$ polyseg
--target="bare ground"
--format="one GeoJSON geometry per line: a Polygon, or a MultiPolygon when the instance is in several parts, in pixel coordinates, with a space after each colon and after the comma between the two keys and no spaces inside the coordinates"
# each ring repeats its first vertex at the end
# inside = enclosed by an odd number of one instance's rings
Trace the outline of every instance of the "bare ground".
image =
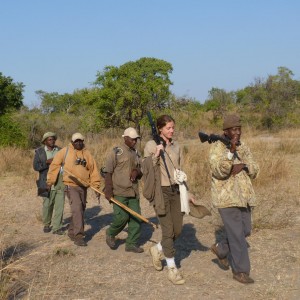
{"type": "MultiPolygon", "coordinates": [[[[1,208],[0,213],[0,238],[2,254],[2,273],[6,272],[11,293],[10,299],[168,299],[300,299],[300,248],[299,179],[294,191],[290,191],[287,197],[294,197],[294,204],[288,217],[287,227],[282,226],[277,229],[268,229],[254,230],[248,241],[252,267],[251,275],[255,280],[254,285],[243,285],[233,280],[231,271],[224,271],[218,265],[214,255],[208,250],[220,233],[212,216],[200,220],[189,216],[184,217],[183,234],[176,244],[178,250],[176,259],[186,280],[183,286],[175,286],[167,280],[167,269],[159,272],[153,268],[148,250],[156,242],[160,240],[160,229],[153,230],[149,224],[143,224],[142,229],[141,244],[146,253],[138,254],[125,252],[126,230],[119,235],[119,248],[114,251],[110,250],[105,243],[105,228],[110,224],[112,208],[105,199],[101,199],[101,207],[93,197],[93,193],[89,193],[86,214],[86,235],[88,247],[77,247],[67,237],[43,233],[40,214],[41,208],[41,199],[35,196],[34,178],[29,177],[25,180],[20,177],[0,177],[1,194],[0,199],[1,208]]],[[[153,211],[146,201],[142,201],[142,213],[156,223],[153,211]]],[[[64,224],[67,228],[70,214],[69,206],[66,200],[64,224]]],[[[300,176],[299,165],[294,171],[295,175],[300,176]]]]}

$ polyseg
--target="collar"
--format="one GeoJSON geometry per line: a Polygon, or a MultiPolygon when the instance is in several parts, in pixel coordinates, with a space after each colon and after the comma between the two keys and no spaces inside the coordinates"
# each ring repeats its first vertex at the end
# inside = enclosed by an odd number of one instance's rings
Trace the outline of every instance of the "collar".
{"type": "Polygon", "coordinates": [[[136,152],[138,151],[134,148],[130,148],[129,145],[128,147],[124,141],[123,144],[123,145],[127,150],[136,152]]]}
{"type": "Polygon", "coordinates": [[[47,146],[45,145],[44,147],[45,151],[53,152],[54,151],[58,149],[56,145],[54,146],[52,150],[49,150],[47,146]]]}

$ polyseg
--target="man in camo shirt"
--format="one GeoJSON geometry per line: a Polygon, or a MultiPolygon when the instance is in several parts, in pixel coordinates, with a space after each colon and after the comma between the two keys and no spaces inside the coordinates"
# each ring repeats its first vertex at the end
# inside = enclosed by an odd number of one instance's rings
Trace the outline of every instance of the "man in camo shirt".
{"type": "Polygon", "coordinates": [[[213,204],[218,210],[223,222],[227,237],[216,244],[212,245],[211,250],[217,257],[220,263],[226,270],[230,267],[226,256],[231,255],[231,265],[234,279],[244,284],[253,283],[254,281],[250,276],[250,263],[246,238],[251,233],[251,207],[255,206],[255,194],[250,180],[256,178],[259,172],[259,168],[257,164],[253,159],[252,155],[248,147],[242,142],[240,142],[241,134],[241,122],[239,116],[235,115],[228,115],[224,120],[223,126],[224,136],[229,142],[227,147],[223,142],[218,141],[212,145],[209,157],[209,161],[212,174],[212,200],[213,204]]]}

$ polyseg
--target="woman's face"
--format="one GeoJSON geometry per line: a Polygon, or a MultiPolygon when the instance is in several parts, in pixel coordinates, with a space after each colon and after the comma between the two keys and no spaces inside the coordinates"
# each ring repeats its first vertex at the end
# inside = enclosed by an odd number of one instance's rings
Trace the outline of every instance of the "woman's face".
{"type": "Polygon", "coordinates": [[[173,121],[169,122],[165,125],[165,126],[160,129],[159,128],[160,134],[160,136],[163,138],[167,139],[171,139],[173,136],[175,129],[175,125],[173,121]]]}

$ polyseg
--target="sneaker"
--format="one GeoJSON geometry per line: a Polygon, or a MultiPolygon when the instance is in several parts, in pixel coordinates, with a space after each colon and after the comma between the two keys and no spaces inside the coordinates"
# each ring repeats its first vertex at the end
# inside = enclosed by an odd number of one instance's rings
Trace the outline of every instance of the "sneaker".
{"type": "Polygon", "coordinates": [[[213,244],[210,249],[217,257],[220,264],[225,270],[228,270],[229,268],[229,263],[227,257],[223,258],[220,257],[218,253],[217,246],[217,244],[213,244]]]}
{"type": "Polygon", "coordinates": [[[134,246],[126,246],[125,249],[125,251],[129,252],[138,253],[143,253],[144,251],[144,249],[140,247],[134,246]]]}
{"type": "Polygon", "coordinates": [[[116,248],[116,244],[115,237],[112,236],[108,234],[106,234],[106,244],[111,248],[109,249],[116,250],[117,246],[116,248]]]}
{"type": "Polygon", "coordinates": [[[63,235],[65,234],[64,230],[60,229],[57,230],[52,232],[54,233],[52,234],[63,235]]]}
{"type": "Polygon", "coordinates": [[[45,225],[47,226],[44,226],[43,231],[44,233],[48,233],[51,232],[51,227],[49,225],[45,225]]]}
{"type": "Polygon", "coordinates": [[[83,238],[77,238],[79,239],[74,239],[74,244],[78,246],[87,246],[87,244],[84,240],[83,238]]]}
{"type": "Polygon", "coordinates": [[[152,256],[152,263],[154,267],[157,271],[161,271],[163,268],[161,260],[163,259],[163,255],[161,251],[159,251],[156,245],[155,245],[151,247],[149,251],[151,256],[152,256]]]}
{"type": "Polygon", "coordinates": [[[233,279],[234,279],[241,283],[245,284],[249,284],[254,283],[254,280],[246,273],[233,273],[233,279]]]}
{"type": "Polygon", "coordinates": [[[176,267],[171,267],[173,268],[169,268],[168,273],[168,278],[172,283],[176,285],[180,285],[185,283],[185,281],[179,271],[176,267]]]}

